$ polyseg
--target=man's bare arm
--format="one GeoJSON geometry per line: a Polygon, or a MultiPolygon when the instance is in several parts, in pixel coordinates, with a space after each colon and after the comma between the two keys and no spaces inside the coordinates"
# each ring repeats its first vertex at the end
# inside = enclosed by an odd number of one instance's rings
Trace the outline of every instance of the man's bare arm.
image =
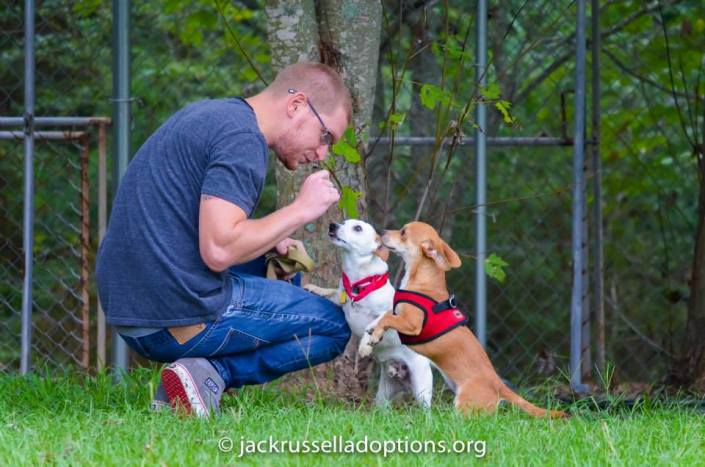
{"type": "Polygon", "coordinates": [[[260,219],[247,219],[246,213],[238,206],[223,199],[202,195],[199,214],[199,248],[202,259],[211,270],[222,271],[235,264],[244,263],[260,256],[270,250],[278,243],[289,236],[301,226],[318,218],[326,211],[328,207],[339,199],[339,194],[330,181],[326,170],[311,175],[305,180],[297,197],[294,202],[260,219]]]}

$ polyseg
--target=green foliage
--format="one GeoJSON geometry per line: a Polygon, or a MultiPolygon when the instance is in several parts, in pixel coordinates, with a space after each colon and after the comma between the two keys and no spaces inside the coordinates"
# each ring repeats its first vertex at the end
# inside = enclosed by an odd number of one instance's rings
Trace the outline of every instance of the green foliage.
{"type": "Polygon", "coordinates": [[[432,110],[435,109],[438,104],[444,105],[448,105],[452,102],[452,98],[450,92],[442,89],[435,85],[429,83],[425,83],[421,85],[420,94],[420,98],[423,105],[427,108],[432,110]]]}
{"type": "Polygon", "coordinates": [[[496,280],[501,283],[505,281],[506,275],[504,268],[509,264],[494,253],[492,253],[485,259],[484,264],[485,271],[488,276],[496,280]]]}
{"type": "MultiPolygon", "coordinates": [[[[627,326],[622,316],[634,322],[642,334],[665,348],[679,341],[688,293],[695,224],[696,164],[682,126],[692,139],[702,127],[702,107],[683,94],[705,96],[702,74],[702,35],[705,30],[705,4],[689,1],[663,5],[674,69],[671,83],[660,19],[652,10],[636,15],[650,5],[631,0],[603,4],[601,70],[601,143],[606,285],[609,291],[608,351],[613,355],[620,378],[656,378],[664,367],[665,354],[654,350],[627,326]],[[670,88],[677,92],[681,118],[670,88]]],[[[491,136],[562,135],[561,94],[575,87],[574,51],[575,2],[561,1],[529,8],[524,1],[512,0],[493,9],[489,37],[489,65],[485,73],[488,85],[479,89],[475,80],[474,19],[464,1],[432,2],[421,12],[385,7],[391,28],[382,32],[388,49],[382,51],[377,116],[371,126],[402,136],[468,136],[478,129],[491,136]],[[489,107],[487,128],[477,128],[472,116],[479,100],[489,107]],[[398,84],[392,112],[392,83],[398,84]],[[423,36],[416,35],[423,23],[429,28],[423,36]]],[[[489,242],[485,271],[497,281],[490,284],[490,342],[502,349],[497,365],[509,374],[531,372],[538,352],[547,349],[566,356],[564,319],[570,286],[570,148],[491,148],[488,154],[489,242]]],[[[259,79],[229,35],[211,0],[167,0],[163,2],[132,2],[132,153],[171,114],[188,103],[202,98],[252,94],[260,88],[259,79]]],[[[369,185],[370,215],[376,222],[401,223],[413,218],[433,163],[437,171],[421,218],[444,228],[455,250],[471,252],[474,248],[475,160],[467,145],[450,153],[449,145],[437,149],[396,147],[393,159],[379,146],[374,154],[359,154],[357,136],[349,129],[332,150],[341,163],[364,163],[369,185]],[[383,212],[387,168],[391,171],[390,204],[383,212]]],[[[37,113],[43,115],[111,115],[111,2],[46,0],[38,3],[37,64],[37,113]]],[[[61,218],[73,222],[75,171],[50,164],[76,156],[75,146],[45,145],[37,170],[39,226],[35,248],[43,267],[35,269],[39,286],[35,297],[42,306],[62,300],[74,307],[75,299],[57,293],[74,245],[62,245],[55,241],[56,232],[75,243],[75,233],[63,232],[61,218]]],[[[21,276],[21,150],[13,143],[0,142],[0,182],[13,189],[0,192],[1,224],[2,263],[12,272],[2,282],[2,300],[15,310],[21,301],[21,276]]],[[[3,39],[0,55],[0,115],[22,115],[22,2],[11,2],[0,10],[0,28],[3,39]]],[[[272,77],[263,0],[252,2],[219,2],[238,40],[266,77],[272,77]]],[[[470,263],[449,274],[449,282],[467,303],[473,294],[466,281],[474,272],[470,263]]],[[[342,186],[340,207],[348,217],[356,217],[360,192],[342,186]]],[[[268,181],[258,213],[270,211],[277,204],[273,176],[268,181]]],[[[566,133],[572,135],[573,93],[566,97],[566,133]]],[[[19,323],[11,320],[1,338],[14,339],[19,323]]]]}
{"type": "Polygon", "coordinates": [[[331,148],[334,154],[341,156],[347,163],[356,164],[360,162],[361,158],[357,146],[357,142],[354,130],[352,127],[348,127],[345,131],[342,136],[331,148]]]}
{"type": "Polygon", "coordinates": [[[354,190],[349,186],[343,186],[342,188],[341,197],[338,203],[338,207],[342,210],[346,218],[359,218],[359,212],[357,206],[357,200],[362,196],[363,192],[358,192],[354,190]]]}
{"type": "Polygon", "coordinates": [[[512,116],[509,111],[512,104],[508,101],[500,98],[501,94],[499,84],[495,82],[491,82],[485,87],[480,87],[480,95],[489,103],[493,103],[496,109],[500,112],[505,123],[510,124],[515,123],[515,119],[512,116]]]}
{"type": "Polygon", "coordinates": [[[494,105],[499,110],[502,115],[504,122],[508,124],[516,123],[514,117],[510,114],[509,109],[511,106],[511,102],[504,100],[497,100],[494,105]]]}
{"type": "Polygon", "coordinates": [[[499,99],[500,95],[500,88],[498,83],[493,82],[484,87],[480,87],[480,92],[483,97],[488,100],[494,100],[499,99]]]}
{"type": "Polygon", "coordinates": [[[394,131],[398,130],[400,126],[404,123],[406,117],[406,113],[391,113],[386,121],[380,122],[379,126],[380,130],[384,130],[387,128],[387,124],[389,124],[389,128],[394,131]]]}

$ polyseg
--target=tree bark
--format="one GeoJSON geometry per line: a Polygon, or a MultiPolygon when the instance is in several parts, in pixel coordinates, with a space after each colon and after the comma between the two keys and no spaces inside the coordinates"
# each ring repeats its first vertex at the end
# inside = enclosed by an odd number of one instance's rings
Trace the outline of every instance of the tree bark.
{"type": "MultiPolygon", "coordinates": [[[[318,4],[320,47],[323,62],[339,71],[350,91],[353,102],[353,126],[359,142],[358,149],[361,155],[366,154],[367,148],[366,142],[372,117],[375,94],[380,41],[382,11],[380,3],[367,0],[330,0],[318,4]]],[[[357,354],[359,339],[352,337],[342,356],[332,362],[333,370],[339,379],[335,392],[349,398],[360,399],[367,392],[369,379],[374,366],[370,359],[360,360],[357,354]]],[[[363,165],[359,164],[338,164],[336,174],[341,183],[363,193],[358,203],[360,218],[366,219],[367,203],[366,197],[367,187],[363,165]]],[[[340,267],[331,260],[328,264],[336,266],[323,272],[336,285],[340,275],[340,267]]],[[[336,255],[327,243],[327,222],[321,226],[321,243],[326,242],[324,248],[328,255],[336,255]]],[[[340,213],[336,212],[329,220],[339,220],[340,213]]]]}
{"type": "MultiPolygon", "coordinates": [[[[319,39],[314,0],[304,0],[295,3],[282,0],[267,0],[266,11],[268,18],[268,37],[271,51],[272,65],[275,70],[279,70],[288,65],[302,61],[320,62],[320,57],[317,46],[319,39]]],[[[275,171],[277,183],[277,208],[284,206],[293,201],[305,176],[287,170],[282,164],[276,163],[275,171]]]]}
{"type": "MultiPolygon", "coordinates": [[[[360,142],[366,139],[372,114],[377,73],[381,19],[381,4],[377,2],[348,0],[331,0],[315,4],[312,0],[294,3],[276,0],[267,0],[267,11],[269,22],[268,29],[274,67],[278,69],[288,64],[303,60],[322,62],[336,69],[342,76],[351,93],[353,104],[353,126],[360,142]]],[[[331,246],[327,235],[329,223],[340,221],[342,216],[337,206],[332,206],[327,213],[315,222],[308,224],[294,235],[302,240],[316,263],[316,268],[307,279],[327,287],[337,286],[341,273],[336,249],[331,246]]],[[[360,398],[366,390],[370,367],[369,361],[362,364],[357,361],[357,340],[352,338],[342,356],[329,364],[316,367],[314,377],[319,388],[330,368],[334,371],[333,390],[338,395],[360,398]]],[[[367,205],[365,195],[366,182],[362,165],[342,163],[339,159],[335,175],[343,185],[363,193],[358,202],[359,216],[364,218],[367,205]]],[[[312,172],[312,168],[300,168],[296,173],[277,166],[278,206],[284,206],[293,200],[304,178],[312,172]]],[[[366,144],[361,143],[358,148],[363,155],[366,148],[366,144]]]]}

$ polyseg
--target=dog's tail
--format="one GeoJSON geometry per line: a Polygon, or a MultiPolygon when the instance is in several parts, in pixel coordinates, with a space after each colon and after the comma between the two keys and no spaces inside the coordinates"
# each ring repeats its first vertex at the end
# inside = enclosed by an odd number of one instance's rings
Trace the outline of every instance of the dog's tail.
{"type": "Polygon", "coordinates": [[[530,403],[514,392],[504,384],[500,382],[499,396],[521,409],[530,415],[537,417],[548,417],[556,419],[557,418],[569,418],[568,414],[562,411],[556,410],[548,410],[540,408],[530,403]]]}

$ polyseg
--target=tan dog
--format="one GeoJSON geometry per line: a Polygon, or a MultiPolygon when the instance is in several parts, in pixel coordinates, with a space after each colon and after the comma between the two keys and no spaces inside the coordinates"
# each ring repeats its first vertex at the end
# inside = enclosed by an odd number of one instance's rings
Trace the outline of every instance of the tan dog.
{"type": "MultiPolygon", "coordinates": [[[[506,400],[533,416],[567,417],[564,412],[539,408],[517,395],[501,381],[482,346],[467,326],[459,325],[429,341],[409,347],[415,351],[431,359],[457,386],[455,407],[465,414],[477,412],[495,412],[500,400],[506,400]]],[[[399,231],[385,231],[382,237],[383,244],[404,259],[405,272],[400,291],[410,291],[440,303],[449,299],[444,272],[461,266],[460,258],[430,225],[420,222],[413,222],[406,225],[399,231]]],[[[370,325],[360,344],[359,353],[363,356],[368,355],[387,329],[395,329],[402,335],[419,336],[426,321],[427,312],[409,303],[399,302],[394,310],[397,314],[388,312],[370,325]]]]}

